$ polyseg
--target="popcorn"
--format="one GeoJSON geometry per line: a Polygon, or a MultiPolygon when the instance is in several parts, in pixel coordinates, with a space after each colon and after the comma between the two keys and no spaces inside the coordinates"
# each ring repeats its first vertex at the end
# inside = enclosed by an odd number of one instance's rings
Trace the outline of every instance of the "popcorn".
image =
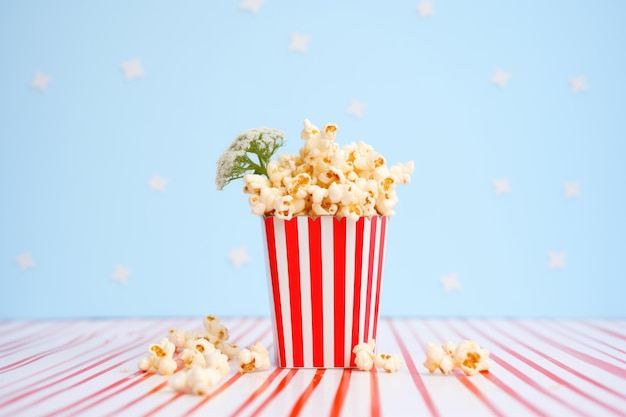
{"type": "MultiPolygon", "coordinates": [[[[157,344],[150,345],[149,349],[150,355],[142,359],[138,364],[139,369],[147,372],[158,373],[170,377],[168,382],[170,387],[176,391],[201,395],[205,394],[223,378],[227,375],[230,369],[229,360],[237,355],[239,348],[235,345],[227,342],[229,335],[228,330],[216,316],[207,315],[203,320],[204,330],[198,331],[185,331],[178,329],[169,330],[168,335],[157,344]],[[175,374],[178,359],[184,365],[185,369],[175,374]]],[[[259,357],[257,364],[266,368],[270,366],[267,351],[264,347],[266,360],[259,357]]],[[[257,346],[256,351],[261,352],[257,346]]]]}
{"type": "Polygon", "coordinates": [[[457,347],[453,355],[456,365],[467,375],[474,375],[482,371],[488,370],[490,366],[488,358],[490,353],[489,351],[480,347],[478,343],[468,340],[463,340],[457,347]]]}
{"type": "Polygon", "coordinates": [[[356,220],[360,217],[377,215],[390,216],[395,214],[393,207],[399,202],[394,188],[399,184],[409,184],[414,165],[413,161],[388,167],[385,158],[370,145],[361,142],[348,144],[343,147],[334,142],[338,128],[335,124],[326,124],[321,130],[306,118],[300,136],[305,141],[297,155],[280,154],[275,160],[268,160],[283,142],[282,132],[261,128],[248,130],[238,137],[219,160],[216,182],[219,189],[235,178],[244,178],[244,193],[250,195],[248,202],[254,215],[273,216],[288,220],[295,216],[329,216],[345,217],[356,220]],[[254,162],[249,158],[256,156],[259,163],[254,162]],[[274,139],[274,147],[270,142],[274,139]]]}
{"type": "Polygon", "coordinates": [[[440,346],[428,342],[427,358],[423,364],[431,374],[438,369],[444,374],[450,374],[455,369],[459,369],[469,376],[475,375],[482,371],[486,371],[490,368],[490,363],[488,359],[490,352],[480,347],[478,343],[468,340],[464,340],[457,347],[451,342],[447,342],[440,346]]]}
{"type": "Polygon", "coordinates": [[[450,353],[449,353],[440,346],[430,342],[429,341],[426,361],[423,364],[428,370],[430,373],[434,373],[438,369],[444,374],[450,374],[455,367],[454,361],[450,353]]]}
{"type": "Polygon", "coordinates": [[[269,353],[263,344],[259,341],[258,341],[248,349],[246,348],[240,350],[238,356],[240,363],[239,371],[245,373],[252,372],[256,370],[262,370],[267,369],[271,366],[269,358],[269,353]]]}
{"type": "Polygon", "coordinates": [[[353,348],[353,352],[355,355],[355,363],[359,370],[365,371],[369,371],[373,368],[374,364],[374,358],[375,340],[371,339],[366,343],[363,342],[358,344],[353,348]]]}
{"type": "Polygon", "coordinates": [[[157,372],[163,375],[169,375],[173,374],[177,367],[177,363],[172,357],[173,354],[176,348],[174,344],[170,342],[167,338],[163,338],[159,343],[150,345],[149,350],[150,355],[141,360],[138,365],[139,369],[145,371],[153,373],[157,372]]]}
{"type": "Polygon", "coordinates": [[[385,353],[375,354],[374,352],[376,343],[374,339],[370,339],[367,343],[363,342],[358,344],[353,348],[353,352],[355,355],[355,363],[358,369],[364,371],[370,371],[373,367],[382,368],[385,372],[390,373],[397,372],[401,367],[403,363],[401,356],[397,354],[390,355],[385,353]]]}
{"type": "Polygon", "coordinates": [[[400,369],[403,363],[401,356],[397,354],[390,355],[385,353],[378,353],[374,358],[374,365],[378,368],[384,369],[387,373],[391,373],[396,372],[400,369]]]}

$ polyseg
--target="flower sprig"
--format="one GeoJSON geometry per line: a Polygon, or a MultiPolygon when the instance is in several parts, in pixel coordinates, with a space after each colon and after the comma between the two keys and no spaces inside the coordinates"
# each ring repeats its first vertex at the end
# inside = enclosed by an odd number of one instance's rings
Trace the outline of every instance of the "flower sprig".
{"type": "Polygon", "coordinates": [[[247,174],[254,174],[268,176],[266,167],[272,157],[277,151],[281,147],[285,144],[284,133],[280,130],[263,127],[246,130],[237,137],[223,153],[217,161],[217,166],[216,183],[218,190],[222,190],[229,183],[234,180],[242,178],[247,174]]]}

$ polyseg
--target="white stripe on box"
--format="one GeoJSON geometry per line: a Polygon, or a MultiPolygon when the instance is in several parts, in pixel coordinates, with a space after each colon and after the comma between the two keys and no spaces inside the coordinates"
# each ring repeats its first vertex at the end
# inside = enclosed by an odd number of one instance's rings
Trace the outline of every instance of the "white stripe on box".
{"type": "Polygon", "coordinates": [[[369,331],[368,340],[376,337],[374,330],[376,306],[377,290],[379,278],[378,274],[380,258],[381,229],[382,218],[379,217],[377,222],[376,235],[374,242],[374,261],[372,264],[372,288],[370,301],[370,306],[369,331]]]}
{"type": "Polygon", "coordinates": [[[345,317],[344,345],[344,366],[349,368],[351,356],[351,347],[353,320],[353,304],[355,293],[355,282],[354,273],[356,237],[356,221],[346,218],[346,226],[345,269],[345,308],[343,313],[345,317]]]}
{"type": "Polygon", "coordinates": [[[371,218],[364,218],[363,239],[362,257],[361,280],[360,306],[359,319],[359,336],[358,343],[367,342],[366,337],[368,336],[364,334],[366,316],[365,318],[366,307],[365,309],[367,294],[367,288],[368,278],[370,245],[371,225],[371,218]]]}
{"type": "Polygon", "coordinates": [[[309,248],[308,217],[300,216],[297,217],[298,227],[298,239],[300,267],[301,299],[301,308],[303,344],[303,367],[313,367],[312,338],[312,321],[313,319],[311,301],[311,285],[309,248]]]}
{"type": "Polygon", "coordinates": [[[291,301],[289,295],[289,288],[288,259],[286,245],[286,240],[285,225],[283,221],[274,221],[275,230],[276,254],[280,300],[281,300],[283,331],[284,336],[285,364],[286,367],[293,367],[293,352],[291,340],[292,340],[292,332],[291,313],[290,309],[291,301]]]}
{"type": "Polygon", "coordinates": [[[324,365],[331,368],[334,364],[334,289],[332,284],[334,275],[334,266],[333,262],[324,262],[333,259],[333,246],[334,242],[333,225],[333,216],[323,216],[318,219],[322,221],[321,226],[321,241],[323,287],[323,315],[324,353],[324,365]]]}

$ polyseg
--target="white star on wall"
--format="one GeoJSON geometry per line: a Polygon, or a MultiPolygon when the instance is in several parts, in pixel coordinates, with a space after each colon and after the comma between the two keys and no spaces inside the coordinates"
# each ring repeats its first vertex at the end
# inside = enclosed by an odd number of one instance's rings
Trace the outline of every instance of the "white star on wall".
{"type": "Polygon", "coordinates": [[[119,264],[117,264],[111,276],[112,279],[121,283],[125,285],[131,273],[131,270],[122,266],[119,264]]]}
{"type": "Polygon", "coordinates": [[[135,58],[129,61],[125,61],[120,64],[124,73],[125,79],[130,80],[136,78],[142,78],[145,74],[141,65],[141,62],[139,58],[135,58]]]}
{"type": "Polygon", "coordinates": [[[168,180],[159,176],[159,175],[155,173],[150,179],[148,182],[148,186],[151,191],[158,192],[165,192],[165,188],[168,183],[168,180]]]}
{"type": "Polygon", "coordinates": [[[36,71],[36,72],[31,82],[31,86],[34,88],[38,89],[43,92],[46,91],[48,83],[51,81],[51,76],[46,75],[40,72],[41,71],[36,71]]]}
{"type": "Polygon", "coordinates": [[[297,33],[291,33],[291,41],[289,46],[289,50],[295,51],[303,53],[306,53],[308,48],[308,43],[310,40],[310,36],[297,33]]]}
{"type": "Polygon", "coordinates": [[[365,104],[360,102],[356,100],[352,100],[350,104],[347,109],[347,113],[355,117],[360,118],[362,117],[366,106],[365,104]]]}
{"type": "Polygon", "coordinates": [[[501,194],[509,194],[511,193],[511,189],[510,185],[509,180],[508,178],[500,178],[496,179],[493,179],[492,183],[496,194],[500,195],[501,194]]]}
{"type": "Polygon", "coordinates": [[[570,78],[570,80],[571,88],[574,93],[586,91],[587,90],[587,86],[586,79],[584,76],[576,76],[578,77],[574,77],[570,78]]]}
{"type": "Polygon", "coordinates": [[[249,11],[254,14],[258,14],[259,10],[261,6],[264,2],[264,0],[244,0],[239,5],[240,9],[249,11]]]}
{"type": "Polygon", "coordinates": [[[569,182],[564,184],[565,197],[572,198],[580,197],[580,186],[578,182],[574,181],[575,182],[569,182]]]}
{"type": "Polygon", "coordinates": [[[239,247],[231,250],[228,255],[228,258],[234,267],[238,268],[243,265],[251,262],[250,258],[248,257],[246,248],[244,245],[239,247]]]}
{"type": "Polygon", "coordinates": [[[507,84],[509,79],[511,78],[512,74],[504,71],[498,67],[494,72],[491,78],[491,82],[497,85],[502,88],[506,87],[507,84]]]}
{"type": "Polygon", "coordinates": [[[565,267],[565,263],[566,253],[562,251],[557,252],[551,251],[549,252],[548,253],[548,267],[551,269],[564,269],[565,267]]]}
{"type": "Polygon", "coordinates": [[[15,260],[21,270],[24,270],[29,269],[34,267],[35,265],[34,261],[30,252],[25,252],[15,257],[15,260]]]}
{"type": "Polygon", "coordinates": [[[445,291],[446,292],[455,291],[461,290],[461,285],[458,279],[458,275],[456,273],[452,273],[452,274],[440,277],[440,281],[445,291]]]}
{"type": "Polygon", "coordinates": [[[434,3],[431,1],[422,1],[417,5],[417,9],[420,15],[420,16],[424,17],[429,16],[434,16],[435,12],[434,11],[434,3]]]}

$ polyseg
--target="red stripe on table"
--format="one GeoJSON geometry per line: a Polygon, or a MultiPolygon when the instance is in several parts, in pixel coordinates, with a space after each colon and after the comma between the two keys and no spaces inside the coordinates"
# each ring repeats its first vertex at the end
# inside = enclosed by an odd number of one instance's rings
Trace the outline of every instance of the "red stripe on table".
{"type": "Polygon", "coordinates": [[[293,378],[298,371],[297,369],[291,369],[283,378],[274,389],[254,411],[249,415],[254,416],[259,416],[263,409],[279,396],[282,391],[289,383],[293,378]]]}
{"type": "MultiPolygon", "coordinates": [[[[61,335],[77,324],[73,322],[68,323],[58,322],[50,322],[43,331],[38,327],[33,331],[19,337],[14,334],[15,339],[11,340],[7,340],[8,338],[4,336],[4,340],[0,348],[1,358],[14,354],[17,351],[40,346],[49,339],[56,339],[61,335]]],[[[26,323],[23,325],[27,326],[31,323],[26,323]]]]}
{"type": "Polygon", "coordinates": [[[284,222],[285,228],[289,289],[290,306],[292,337],[292,345],[293,349],[292,353],[293,366],[298,367],[303,367],[303,344],[301,288],[300,277],[300,266],[298,236],[298,221],[296,217],[291,220],[284,222]]]}
{"type": "Polygon", "coordinates": [[[318,369],[315,373],[310,383],[302,393],[294,405],[289,414],[289,417],[295,417],[299,415],[302,409],[313,393],[321,381],[326,370],[324,369],[318,369]]]}
{"type": "Polygon", "coordinates": [[[272,371],[259,387],[250,395],[244,401],[230,416],[236,416],[240,413],[246,408],[264,392],[271,384],[274,379],[282,372],[282,368],[277,368],[272,371]]]}
{"type": "Polygon", "coordinates": [[[468,322],[467,324],[484,337],[490,340],[497,345],[504,351],[518,359],[537,371],[561,385],[562,385],[597,405],[607,410],[619,415],[623,413],[623,410],[620,411],[611,405],[597,399],[578,387],[546,369],[538,365],[533,361],[527,358],[505,345],[496,341],[488,336],[475,326],[468,322]]]}
{"type": "Polygon", "coordinates": [[[394,321],[390,320],[389,322],[389,326],[392,333],[397,342],[415,386],[423,399],[432,416],[439,416],[440,414],[436,408],[432,399],[428,392],[412,358],[404,342],[400,336],[395,326],[394,321]]]}
{"type": "MultiPolygon", "coordinates": [[[[560,329],[565,326],[561,324],[555,323],[554,326],[549,326],[549,331],[556,333],[586,347],[602,354],[608,356],[615,361],[620,362],[626,365],[626,361],[623,357],[619,357],[600,349],[595,345],[585,342],[560,329]]],[[[593,340],[597,344],[601,344],[605,346],[612,347],[611,345],[599,339],[590,336],[585,334],[577,333],[587,339],[593,340]]],[[[620,353],[626,353],[626,351],[624,351],[620,353]]],[[[619,349],[614,349],[619,352],[619,349]]]]}
{"type": "Polygon", "coordinates": [[[340,415],[346,397],[350,382],[351,374],[352,371],[349,369],[344,369],[342,372],[342,376],[332,403],[330,413],[330,417],[335,417],[340,415]]]}
{"type": "Polygon", "coordinates": [[[505,392],[511,397],[520,403],[537,416],[548,416],[548,414],[523,397],[507,384],[494,375],[492,372],[484,372],[480,374],[488,380],[505,392]]]}
{"type": "Polygon", "coordinates": [[[346,276],[345,272],[346,264],[346,230],[347,218],[341,219],[333,218],[333,254],[334,276],[334,367],[345,367],[344,358],[345,346],[345,332],[346,310],[345,306],[346,290],[346,276]]]}
{"type": "Polygon", "coordinates": [[[265,219],[267,246],[267,251],[270,274],[274,312],[278,347],[277,345],[278,353],[277,358],[279,362],[278,366],[285,366],[284,327],[282,313],[277,264],[276,253],[276,246],[274,224],[274,217],[268,217],[265,219]]]}
{"type": "MultiPolygon", "coordinates": [[[[602,345],[620,353],[626,355],[626,350],[620,349],[614,345],[604,340],[591,335],[586,332],[582,331],[579,327],[572,328],[567,321],[565,324],[564,322],[560,322],[559,325],[570,330],[571,331],[576,333],[598,344],[602,345]]],[[[575,324],[580,324],[580,322],[576,320],[575,324]]],[[[607,355],[609,353],[603,352],[607,355]]],[[[626,361],[621,361],[625,363],[626,361]]]]}
{"type": "Polygon", "coordinates": [[[375,367],[370,371],[370,404],[371,412],[370,414],[372,417],[381,415],[381,411],[380,394],[378,373],[375,367]]]}
{"type": "MultiPolygon", "coordinates": [[[[127,347],[121,351],[118,347],[108,352],[112,352],[103,358],[93,363],[90,362],[94,359],[84,361],[76,366],[81,366],[87,363],[91,363],[90,365],[69,374],[66,374],[67,371],[61,371],[54,375],[45,378],[50,382],[25,391],[20,389],[14,392],[19,394],[5,401],[0,403],[0,407],[12,404],[22,399],[40,392],[43,390],[57,385],[91,370],[103,364],[128,352],[136,349],[147,342],[143,340],[124,347],[127,347]],[[50,379],[57,376],[61,376],[62,377],[51,382],[50,379]]],[[[64,391],[60,390],[48,395],[46,398],[56,395],[64,391]]],[[[91,377],[71,386],[76,386],[93,378],[91,377]]],[[[124,361],[106,369],[113,369],[126,361],[124,361]]],[[[33,404],[41,400],[39,399],[33,399],[33,404]]],[[[97,375],[102,374],[100,371],[97,375]]]]}
{"type": "MultiPolygon", "coordinates": [[[[468,380],[467,376],[461,372],[455,371],[453,374],[457,379],[464,386],[481,402],[489,409],[495,414],[499,416],[504,416],[504,413],[497,408],[472,382],[468,380]]],[[[420,346],[426,346],[426,342],[420,338],[414,328],[411,328],[411,334],[417,341],[420,346]]],[[[433,327],[426,321],[426,326],[429,327],[431,331],[438,339],[443,340],[443,339],[433,327]]],[[[428,354],[425,350],[423,354],[428,354]]]]}
{"type": "Polygon", "coordinates": [[[308,218],[309,232],[310,275],[311,283],[311,298],[312,320],[312,335],[313,367],[320,367],[324,365],[324,327],[322,269],[322,256],[321,219],[308,218]]]}
{"type": "Polygon", "coordinates": [[[386,228],[388,217],[384,216],[386,217],[381,217],[381,224],[379,242],[379,254],[378,261],[377,280],[377,284],[375,296],[374,313],[374,323],[373,334],[376,338],[378,328],[379,310],[381,291],[382,282],[383,276],[383,264],[385,252],[385,246],[386,228]]]}
{"type": "MultiPolygon", "coordinates": [[[[360,307],[362,287],[362,268],[364,244],[363,239],[365,218],[361,217],[356,224],[355,237],[355,258],[354,273],[355,281],[354,285],[353,314],[353,323],[351,347],[353,347],[360,343],[359,336],[359,330],[364,323],[360,323],[360,307]]],[[[356,366],[354,359],[354,355],[351,355],[350,367],[356,366]]]]}
{"type": "MultiPolygon", "coordinates": [[[[590,416],[587,414],[583,413],[575,407],[541,385],[524,373],[522,372],[516,367],[510,364],[491,351],[489,358],[493,360],[510,373],[525,383],[532,388],[554,400],[554,401],[567,408],[576,414],[583,416],[590,416]]],[[[464,339],[468,339],[468,337],[457,330],[454,326],[447,322],[448,327],[452,328],[454,331],[464,339]]],[[[494,340],[488,337],[489,340],[493,341],[494,340]]]]}
{"type": "Polygon", "coordinates": [[[29,356],[1,367],[0,368],[0,374],[2,374],[36,362],[50,355],[67,349],[67,348],[76,344],[80,341],[88,340],[92,335],[83,336],[85,335],[79,335],[73,339],[63,344],[34,355],[29,356]]]}
{"type": "MultiPolygon", "coordinates": [[[[585,381],[622,399],[626,399],[626,395],[613,389],[582,373],[554,358],[512,336],[508,336],[514,341],[529,350],[570,373],[585,381]]],[[[560,349],[562,348],[576,358],[582,360],[576,353],[582,353],[561,345],[557,342],[545,337],[544,342],[555,345],[560,349]]]]}
{"type": "MultiPolygon", "coordinates": [[[[626,369],[612,364],[583,352],[579,351],[561,343],[555,339],[549,338],[542,334],[517,321],[510,321],[513,323],[543,341],[587,363],[604,370],[605,371],[613,374],[621,378],[626,378],[626,369]]],[[[626,395],[620,393],[620,397],[626,398],[626,395]]],[[[540,352],[533,348],[527,347],[533,351],[540,352]]],[[[514,338],[514,340],[519,341],[518,339],[514,338]]]]}
{"type": "Polygon", "coordinates": [[[371,221],[369,249],[368,272],[368,276],[366,294],[365,319],[364,338],[364,342],[367,342],[369,338],[371,306],[371,298],[373,282],[374,259],[377,225],[377,217],[373,215],[371,221]]]}
{"type": "Polygon", "coordinates": [[[626,334],[619,332],[614,331],[606,328],[597,324],[593,324],[589,322],[581,320],[580,323],[586,326],[594,329],[609,335],[615,337],[624,341],[626,341],[626,334]]]}

